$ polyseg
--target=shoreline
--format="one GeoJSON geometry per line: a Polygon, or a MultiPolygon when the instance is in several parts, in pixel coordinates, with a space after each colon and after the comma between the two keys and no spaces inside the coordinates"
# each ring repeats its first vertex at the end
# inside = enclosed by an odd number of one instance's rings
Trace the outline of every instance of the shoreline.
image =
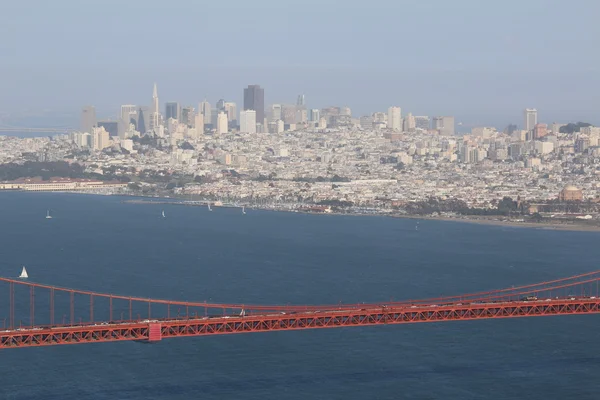
{"type": "Polygon", "coordinates": [[[417,219],[424,220],[442,221],[451,222],[477,224],[482,225],[501,226],[515,228],[524,228],[546,230],[576,231],[583,232],[600,232],[600,225],[596,226],[588,226],[574,223],[570,224],[555,223],[549,222],[542,222],[538,223],[530,222],[502,221],[488,219],[470,218],[433,217],[420,217],[410,215],[412,216],[400,216],[399,218],[417,219]]]}
{"type": "MultiPolygon", "coordinates": [[[[570,221],[565,223],[545,221],[541,222],[522,222],[501,220],[464,216],[458,217],[381,213],[364,213],[328,212],[312,212],[308,210],[302,210],[289,208],[257,207],[250,205],[244,205],[247,209],[252,210],[293,213],[316,215],[346,216],[359,217],[378,217],[451,222],[518,228],[562,231],[585,232],[600,232],[600,225],[592,225],[570,221]]],[[[136,194],[116,193],[102,193],[90,191],[36,191],[31,193],[50,193],[106,196],[123,197],[122,203],[131,204],[164,204],[194,207],[205,207],[207,203],[214,203],[213,201],[203,200],[187,200],[183,198],[160,196],[145,196],[136,194]]],[[[243,205],[227,204],[227,203],[214,208],[239,208],[243,205]]],[[[9,191],[14,193],[27,191],[9,191]]]]}
{"type": "MultiPolygon", "coordinates": [[[[519,228],[550,230],[589,232],[600,232],[600,225],[590,225],[580,224],[572,222],[568,223],[544,222],[523,222],[478,218],[465,216],[461,217],[427,216],[400,214],[372,213],[355,213],[333,212],[324,213],[304,210],[254,207],[250,205],[244,205],[248,210],[255,209],[265,211],[285,212],[318,215],[354,216],[358,217],[373,216],[405,219],[438,221],[462,223],[519,228]]],[[[203,200],[196,201],[182,200],[178,200],[171,198],[138,196],[138,199],[123,200],[124,203],[133,204],[167,204],[187,206],[205,206],[211,201],[203,200]],[[155,201],[148,199],[156,199],[155,201]]],[[[221,206],[212,206],[216,208],[235,208],[240,206],[229,204],[225,204],[221,206]]]]}

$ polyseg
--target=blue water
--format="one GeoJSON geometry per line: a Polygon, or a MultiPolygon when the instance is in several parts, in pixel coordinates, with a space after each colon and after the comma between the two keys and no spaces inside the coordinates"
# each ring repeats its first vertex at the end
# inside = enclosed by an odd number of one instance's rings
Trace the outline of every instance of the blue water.
{"type": "MultiPolygon", "coordinates": [[[[416,232],[414,221],[398,219],[291,214],[249,210],[246,216],[235,210],[173,206],[124,204],[120,198],[94,196],[33,193],[0,193],[0,276],[16,276],[25,264],[32,280],[62,286],[136,296],[200,301],[292,304],[379,301],[448,295],[538,282],[597,269],[600,234],[491,226],[422,220],[416,232]],[[44,219],[48,207],[53,211],[54,220],[44,219]],[[163,208],[168,218],[159,218],[163,208]]],[[[132,342],[0,350],[0,399],[350,399],[560,399],[564,398],[599,399],[600,345],[598,340],[599,316],[566,316],[558,317],[439,323],[170,339],[151,345],[132,342]]],[[[8,293],[0,292],[0,313],[6,314],[8,293]]]]}

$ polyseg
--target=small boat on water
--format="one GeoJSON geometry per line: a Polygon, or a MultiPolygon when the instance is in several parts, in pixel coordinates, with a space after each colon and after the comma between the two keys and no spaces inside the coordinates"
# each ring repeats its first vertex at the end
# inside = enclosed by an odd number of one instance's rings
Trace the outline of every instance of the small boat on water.
{"type": "Polygon", "coordinates": [[[242,214],[246,214],[245,210],[245,206],[242,206],[242,214]]]}
{"type": "Polygon", "coordinates": [[[165,213],[163,209],[161,215],[162,215],[162,219],[163,218],[167,217],[165,215],[165,213]]]}
{"type": "Polygon", "coordinates": [[[208,209],[209,211],[213,211],[210,205],[210,203],[208,203],[208,209]]]}
{"type": "Polygon", "coordinates": [[[22,268],[22,271],[19,277],[19,278],[23,279],[27,279],[28,278],[28,274],[26,269],[24,265],[22,268]]]}
{"type": "Polygon", "coordinates": [[[51,211],[47,210],[47,214],[45,218],[48,219],[52,219],[52,215],[51,217],[50,212],[51,211]]]}

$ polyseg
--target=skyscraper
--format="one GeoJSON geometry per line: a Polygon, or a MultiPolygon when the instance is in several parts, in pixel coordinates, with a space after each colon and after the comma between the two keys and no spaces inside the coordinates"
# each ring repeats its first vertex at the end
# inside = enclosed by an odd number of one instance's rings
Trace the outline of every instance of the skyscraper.
{"type": "Polygon", "coordinates": [[[137,129],[137,111],[135,105],[122,105],[121,108],[120,117],[118,123],[118,136],[122,139],[126,139],[126,132],[128,132],[132,123],[135,129],[137,129]]]}
{"type": "Polygon", "coordinates": [[[414,116],[410,113],[408,113],[403,122],[403,131],[408,132],[414,132],[415,130],[416,125],[414,116]]]}
{"type": "Polygon", "coordinates": [[[153,130],[157,128],[160,124],[160,120],[159,101],[157,91],[157,86],[154,82],[152,101],[149,129],[153,130]]]}
{"type": "Polygon", "coordinates": [[[443,127],[442,131],[444,135],[448,136],[452,136],[455,135],[455,120],[454,116],[444,116],[443,119],[443,127]]]}
{"type": "Polygon", "coordinates": [[[135,125],[137,124],[136,119],[137,121],[137,112],[136,108],[138,108],[134,105],[122,105],[121,108],[121,112],[120,117],[124,124],[125,123],[128,128],[128,124],[132,123],[135,125]]]}
{"type": "Polygon", "coordinates": [[[256,133],[256,126],[257,122],[256,118],[257,112],[254,110],[245,110],[240,112],[240,132],[249,133],[256,133]]]}
{"type": "Polygon", "coordinates": [[[212,113],[211,104],[207,101],[205,100],[199,104],[199,113],[203,115],[203,120],[205,125],[207,124],[211,124],[212,117],[212,113]]]}
{"type": "Polygon", "coordinates": [[[232,102],[225,102],[224,107],[224,111],[226,112],[228,119],[229,122],[237,121],[237,107],[236,103],[232,102]]]}
{"type": "Polygon", "coordinates": [[[195,127],[197,136],[204,134],[204,118],[203,114],[199,113],[195,115],[194,122],[195,127]]]}
{"type": "Polygon", "coordinates": [[[296,111],[295,119],[295,123],[299,124],[306,123],[308,120],[308,113],[305,107],[297,106],[296,111]]]}
{"type": "Polygon", "coordinates": [[[100,128],[104,128],[105,131],[108,132],[110,137],[113,137],[118,136],[119,131],[118,122],[116,121],[98,121],[97,123],[97,127],[100,128]]]}
{"type": "Polygon", "coordinates": [[[147,111],[147,107],[140,107],[138,111],[137,120],[137,129],[140,133],[141,135],[145,134],[147,130],[146,123],[145,123],[147,111]]]}
{"type": "Polygon", "coordinates": [[[387,124],[387,128],[393,130],[397,130],[397,131],[401,130],[402,126],[401,109],[402,108],[395,106],[388,108],[387,124]]]}
{"type": "Polygon", "coordinates": [[[91,145],[92,149],[96,151],[100,151],[110,146],[110,137],[108,132],[102,127],[93,127],[91,134],[91,145]]]}
{"type": "Polygon", "coordinates": [[[96,117],[95,106],[87,106],[82,109],[81,120],[81,129],[83,132],[92,133],[92,128],[96,126],[97,122],[96,117]]]}
{"type": "Polygon", "coordinates": [[[179,103],[175,102],[167,102],[165,106],[165,118],[167,121],[171,118],[178,120],[180,119],[180,107],[179,103]]]}
{"type": "Polygon", "coordinates": [[[195,114],[195,110],[192,106],[188,106],[180,109],[180,115],[179,122],[188,126],[192,126],[195,114]]]}
{"type": "Polygon", "coordinates": [[[300,94],[302,95],[298,95],[297,102],[297,106],[305,107],[305,98],[304,94],[300,94]]]}
{"type": "Polygon", "coordinates": [[[244,91],[244,110],[252,110],[256,111],[256,121],[262,124],[264,120],[264,89],[257,85],[249,85],[244,91]]]}
{"type": "Polygon", "coordinates": [[[433,129],[438,131],[440,135],[451,136],[455,134],[455,122],[454,117],[450,116],[439,116],[433,118],[433,129]]]}
{"type": "Polygon", "coordinates": [[[219,111],[215,108],[212,108],[211,113],[211,118],[210,123],[213,128],[215,128],[217,124],[218,115],[219,111]]]}
{"type": "Polygon", "coordinates": [[[430,129],[430,118],[427,116],[415,116],[415,125],[416,129],[420,129],[426,131],[430,129]]]}
{"type": "Polygon", "coordinates": [[[272,121],[281,120],[282,118],[282,105],[280,104],[273,104],[271,107],[271,113],[270,111],[272,121]]]}
{"type": "Polygon", "coordinates": [[[282,105],[281,108],[281,118],[284,122],[286,124],[294,124],[296,121],[296,106],[292,105],[282,105]]]}
{"type": "Polygon", "coordinates": [[[532,131],[537,123],[537,110],[535,109],[525,109],[524,112],[524,130],[528,131],[532,131]]]}
{"type": "Polygon", "coordinates": [[[360,126],[362,129],[369,130],[373,129],[373,116],[371,115],[368,115],[360,117],[360,126]]]}
{"type": "Polygon", "coordinates": [[[226,113],[222,111],[218,113],[217,122],[216,133],[219,134],[224,134],[228,132],[228,118],[226,113]]]}

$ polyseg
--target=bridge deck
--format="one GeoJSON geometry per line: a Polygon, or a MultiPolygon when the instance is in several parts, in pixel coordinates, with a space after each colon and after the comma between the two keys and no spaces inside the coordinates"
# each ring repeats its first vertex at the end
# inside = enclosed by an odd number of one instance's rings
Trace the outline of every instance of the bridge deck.
{"type": "Polygon", "coordinates": [[[302,312],[281,313],[177,319],[147,320],[68,326],[41,327],[7,330],[0,332],[0,348],[14,348],[68,344],[127,341],[135,340],[156,341],[165,338],[229,334],[240,333],[282,331],[380,325],[389,324],[406,324],[430,322],[466,321],[473,320],[546,316],[595,314],[600,313],[600,299],[593,297],[569,298],[552,298],[529,301],[481,302],[466,304],[460,303],[368,308],[321,310],[302,312]]]}

